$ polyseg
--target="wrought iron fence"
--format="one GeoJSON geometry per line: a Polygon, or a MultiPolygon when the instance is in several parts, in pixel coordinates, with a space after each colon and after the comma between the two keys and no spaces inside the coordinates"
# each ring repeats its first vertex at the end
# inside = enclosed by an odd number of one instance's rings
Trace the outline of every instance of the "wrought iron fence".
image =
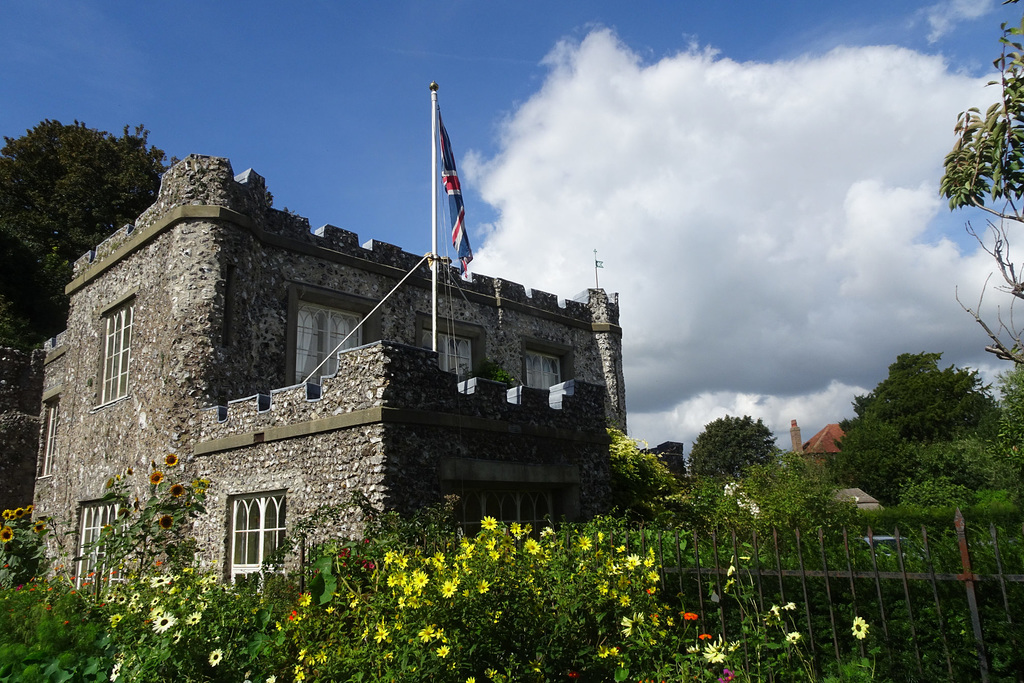
{"type": "Polygon", "coordinates": [[[817,670],[825,670],[828,657],[839,663],[851,656],[871,657],[870,646],[875,645],[879,677],[886,680],[1024,681],[1024,635],[1022,631],[1024,600],[1024,527],[1001,533],[992,525],[985,531],[969,530],[959,509],[949,529],[930,532],[922,526],[919,534],[904,535],[897,529],[882,537],[869,529],[863,534],[787,531],[773,530],[768,536],[644,530],[609,540],[645,552],[654,547],[666,592],[676,591],[683,606],[699,613],[706,628],[713,622],[723,638],[742,641],[745,652],[748,645],[741,622],[754,609],[763,615],[774,606],[793,601],[803,604],[797,614],[817,670]],[[861,617],[871,625],[871,639],[859,641],[852,632],[853,617],[861,617]],[[752,601],[746,610],[742,601],[722,600],[731,579],[733,590],[745,589],[752,601]]]}

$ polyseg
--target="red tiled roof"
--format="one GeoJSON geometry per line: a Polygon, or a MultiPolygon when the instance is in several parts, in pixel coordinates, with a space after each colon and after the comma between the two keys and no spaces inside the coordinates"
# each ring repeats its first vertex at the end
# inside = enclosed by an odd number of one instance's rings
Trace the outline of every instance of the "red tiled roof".
{"type": "Polygon", "coordinates": [[[827,425],[807,441],[803,445],[802,450],[806,453],[836,453],[841,451],[836,442],[841,440],[845,434],[837,423],[827,425]]]}

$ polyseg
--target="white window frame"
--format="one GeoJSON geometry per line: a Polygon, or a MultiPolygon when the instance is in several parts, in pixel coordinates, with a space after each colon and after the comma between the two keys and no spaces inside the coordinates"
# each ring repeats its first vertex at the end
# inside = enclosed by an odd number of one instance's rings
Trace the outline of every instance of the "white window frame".
{"type": "MultiPolygon", "coordinates": [[[[76,584],[79,588],[84,584],[93,582],[98,576],[89,577],[88,574],[102,570],[102,563],[105,553],[102,545],[95,545],[90,548],[86,547],[101,537],[104,528],[116,523],[120,506],[116,503],[100,501],[82,503],[79,534],[79,557],[76,576],[76,584]]],[[[115,569],[108,572],[111,580],[121,580],[118,571],[115,569]]]]}
{"type": "Polygon", "coordinates": [[[438,333],[438,356],[439,366],[443,371],[455,373],[460,380],[467,379],[472,373],[473,367],[473,355],[472,350],[473,340],[467,337],[438,333]]]}
{"type": "Polygon", "coordinates": [[[232,578],[261,571],[264,560],[280,546],[284,539],[286,530],[286,493],[282,491],[277,492],[246,494],[233,497],[230,501],[230,574],[232,578]],[[255,510],[257,516],[254,520],[252,514],[255,510]],[[272,514],[272,519],[268,520],[268,512],[272,514]]]}
{"type": "Polygon", "coordinates": [[[103,378],[102,386],[101,404],[107,404],[128,395],[129,374],[131,355],[131,340],[134,321],[135,302],[131,301],[106,314],[104,320],[103,378]]]}
{"type": "Polygon", "coordinates": [[[547,389],[562,382],[561,363],[561,357],[532,350],[525,350],[526,386],[536,388],[547,389]]]}
{"type": "MultiPolygon", "coordinates": [[[[353,348],[361,345],[362,341],[361,315],[354,312],[306,302],[299,302],[296,319],[295,354],[295,383],[302,382],[351,331],[352,333],[339,350],[353,348]]],[[[316,372],[317,376],[334,374],[337,370],[337,356],[322,364],[316,372]]]]}
{"type": "Polygon", "coordinates": [[[52,476],[53,463],[57,453],[56,435],[59,422],[59,399],[54,399],[44,403],[45,419],[43,430],[43,438],[42,461],[40,469],[40,477],[52,476]]]}

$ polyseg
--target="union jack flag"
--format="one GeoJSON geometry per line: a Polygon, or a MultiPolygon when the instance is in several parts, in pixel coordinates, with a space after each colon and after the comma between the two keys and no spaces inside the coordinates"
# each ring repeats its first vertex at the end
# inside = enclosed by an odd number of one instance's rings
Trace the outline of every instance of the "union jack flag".
{"type": "Polygon", "coordinates": [[[449,138],[440,116],[440,111],[438,108],[438,119],[440,131],[440,139],[442,159],[442,174],[445,190],[449,198],[449,205],[452,223],[452,242],[460,261],[462,273],[464,277],[468,272],[468,264],[473,260],[473,256],[468,236],[465,229],[464,216],[464,207],[461,192],[461,188],[456,169],[456,165],[449,138]]]}

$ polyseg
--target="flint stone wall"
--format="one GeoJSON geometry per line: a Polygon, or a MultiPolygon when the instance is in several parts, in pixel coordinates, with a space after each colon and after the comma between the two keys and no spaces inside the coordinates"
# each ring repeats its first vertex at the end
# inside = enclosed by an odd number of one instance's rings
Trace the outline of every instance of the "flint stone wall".
{"type": "Polygon", "coordinates": [[[43,388],[43,351],[25,352],[14,349],[0,347],[0,510],[29,505],[32,501],[33,483],[35,477],[41,425],[40,407],[43,388]]]}
{"type": "MultiPolygon", "coordinates": [[[[211,480],[209,515],[196,533],[211,555],[221,558],[226,551],[222,520],[227,518],[231,495],[287,489],[289,518],[307,518],[318,506],[345,504],[357,490],[377,506],[409,512],[440,501],[444,493],[457,492],[461,482],[442,480],[441,464],[443,460],[460,459],[526,465],[537,478],[532,484],[544,486],[545,465],[569,466],[579,473],[577,487],[588,494],[572,506],[581,516],[589,517],[607,510],[610,498],[607,440],[603,419],[604,388],[576,382],[570,395],[561,397],[560,409],[552,407],[548,390],[521,390],[517,403],[510,402],[505,385],[480,380],[460,389],[453,375],[439,370],[434,352],[390,342],[379,342],[342,353],[338,373],[312,388],[302,384],[203,411],[196,449],[184,462],[189,471],[211,480]]],[[[340,537],[358,533],[361,520],[354,511],[332,532],[340,537]]],[[[553,489],[565,488],[562,482],[549,482],[553,489]]]]}

